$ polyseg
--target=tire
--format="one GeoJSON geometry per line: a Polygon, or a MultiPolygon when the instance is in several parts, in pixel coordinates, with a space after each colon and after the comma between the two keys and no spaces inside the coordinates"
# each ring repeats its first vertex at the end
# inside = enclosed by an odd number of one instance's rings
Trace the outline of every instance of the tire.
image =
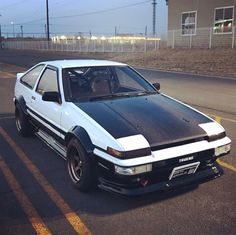
{"type": "Polygon", "coordinates": [[[33,128],[26,115],[22,110],[19,104],[16,104],[15,109],[15,121],[17,130],[19,134],[20,135],[24,137],[28,137],[32,135],[33,133],[33,128]]]}
{"type": "Polygon", "coordinates": [[[76,138],[72,138],[69,143],[67,147],[67,166],[70,177],[72,181],[76,188],[83,192],[87,192],[91,190],[94,186],[95,179],[93,169],[92,162],[87,155],[84,149],[76,138]]]}

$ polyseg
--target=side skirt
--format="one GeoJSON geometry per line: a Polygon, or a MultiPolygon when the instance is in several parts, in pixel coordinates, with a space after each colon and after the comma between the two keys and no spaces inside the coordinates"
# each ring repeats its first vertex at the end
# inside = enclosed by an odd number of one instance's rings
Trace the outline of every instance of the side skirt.
{"type": "Polygon", "coordinates": [[[36,132],[35,133],[38,138],[39,138],[45,143],[52,149],[61,157],[65,160],[66,160],[66,148],[63,146],[51,136],[47,134],[47,133],[40,129],[36,132]]]}

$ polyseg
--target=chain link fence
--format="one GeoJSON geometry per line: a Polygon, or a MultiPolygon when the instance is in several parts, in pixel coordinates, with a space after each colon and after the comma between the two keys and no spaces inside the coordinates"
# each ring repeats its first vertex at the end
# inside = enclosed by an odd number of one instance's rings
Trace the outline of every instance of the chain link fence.
{"type": "Polygon", "coordinates": [[[61,51],[84,52],[116,52],[120,53],[125,52],[145,52],[150,51],[157,50],[161,47],[162,49],[167,47],[166,41],[163,41],[157,38],[147,38],[136,40],[128,40],[120,38],[121,39],[79,39],[67,38],[65,39],[47,41],[45,40],[35,40],[37,39],[32,40],[16,39],[12,40],[8,39],[3,42],[4,43],[3,47],[9,49],[32,50],[44,50],[61,51]]]}
{"type": "Polygon", "coordinates": [[[195,35],[183,35],[181,30],[168,30],[167,40],[163,40],[159,38],[151,37],[112,37],[108,38],[102,37],[86,37],[64,36],[66,35],[52,37],[50,41],[48,41],[44,38],[9,38],[2,41],[2,47],[4,48],[26,50],[41,50],[62,51],[85,52],[105,52],[122,53],[143,52],[154,51],[163,48],[214,48],[218,47],[225,48],[235,48],[236,44],[235,36],[236,26],[232,27],[232,32],[222,33],[214,33],[213,28],[197,28],[195,35]]]}
{"type": "Polygon", "coordinates": [[[196,34],[192,35],[182,35],[182,30],[172,30],[168,31],[168,41],[167,43],[168,47],[175,48],[211,48],[221,47],[226,48],[235,48],[236,44],[235,40],[235,36],[236,26],[232,27],[232,32],[222,33],[214,33],[214,29],[212,28],[197,28],[196,30],[196,34]]]}

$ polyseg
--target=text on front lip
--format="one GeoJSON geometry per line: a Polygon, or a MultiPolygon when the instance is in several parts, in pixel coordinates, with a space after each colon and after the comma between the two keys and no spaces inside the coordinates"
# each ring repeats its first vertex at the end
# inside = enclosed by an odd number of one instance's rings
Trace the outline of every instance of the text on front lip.
{"type": "Polygon", "coordinates": [[[179,163],[189,161],[194,159],[194,156],[189,156],[191,157],[187,157],[179,159],[179,163]]]}

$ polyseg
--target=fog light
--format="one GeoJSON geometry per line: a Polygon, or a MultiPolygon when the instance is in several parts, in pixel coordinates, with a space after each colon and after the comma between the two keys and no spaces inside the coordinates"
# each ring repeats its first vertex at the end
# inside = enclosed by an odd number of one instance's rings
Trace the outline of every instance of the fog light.
{"type": "Polygon", "coordinates": [[[115,172],[119,174],[126,175],[134,175],[143,173],[152,171],[152,164],[146,164],[148,165],[144,165],[132,167],[125,167],[115,166],[115,172]]]}
{"type": "Polygon", "coordinates": [[[231,145],[229,144],[227,145],[226,145],[215,148],[215,156],[221,156],[219,155],[225,154],[229,152],[231,148],[231,145]]]}

